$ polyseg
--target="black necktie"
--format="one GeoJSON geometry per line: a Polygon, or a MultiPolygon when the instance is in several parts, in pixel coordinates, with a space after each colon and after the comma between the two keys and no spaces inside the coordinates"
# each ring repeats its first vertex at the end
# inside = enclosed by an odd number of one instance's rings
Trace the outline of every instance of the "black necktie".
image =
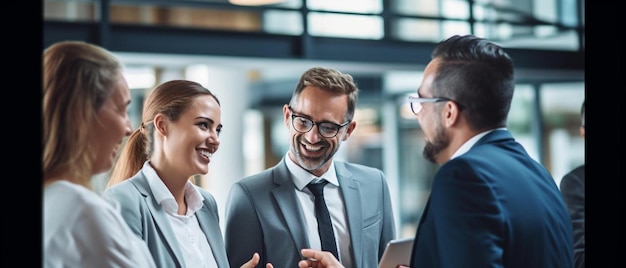
{"type": "Polygon", "coordinates": [[[339,258],[338,255],[332,224],[329,212],[326,205],[324,198],[323,191],[324,186],[329,182],[327,181],[323,180],[318,183],[308,183],[307,188],[315,195],[315,211],[318,224],[318,229],[322,246],[322,250],[331,252],[336,258],[339,258]]]}

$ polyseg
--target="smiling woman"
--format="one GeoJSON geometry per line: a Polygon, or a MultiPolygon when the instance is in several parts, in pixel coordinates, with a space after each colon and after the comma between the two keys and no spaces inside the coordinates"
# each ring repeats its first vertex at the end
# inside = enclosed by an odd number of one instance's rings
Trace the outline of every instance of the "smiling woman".
{"type": "MultiPolygon", "coordinates": [[[[112,172],[108,189],[104,193],[105,197],[119,204],[124,219],[137,236],[145,238],[151,253],[159,267],[230,267],[228,262],[219,224],[217,204],[213,195],[190,181],[194,175],[207,174],[213,154],[218,150],[220,143],[219,135],[222,129],[220,101],[213,93],[198,83],[187,80],[172,80],[159,85],[149,94],[143,107],[141,124],[130,136],[112,172]],[[150,202],[145,202],[146,196],[150,202]]],[[[255,266],[260,260],[256,257],[243,265],[255,266]]]]}
{"type": "Polygon", "coordinates": [[[210,267],[221,266],[228,266],[218,221],[216,202],[211,194],[189,181],[195,174],[207,174],[211,156],[219,149],[219,134],[222,128],[220,103],[216,96],[198,83],[186,80],[172,80],[156,87],[147,98],[143,108],[141,124],[130,136],[111,174],[110,188],[104,191],[104,195],[120,204],[123,217],[139,237],[152,237],[147,242],[151,252],[160,267],[196,266],[208,263],[210,267]],[[163,209],[148,208],[146,203],[141,201],[146,195],[163,209]],[[188,227],[196,235],[177,235],[188,227]],[[209,255],[197,254],[197,252],[215,252],[209,255]],[[163,237],[160,230],[166,230],[163,237]],[[174,250],[167,249],[173,244],[174,250]],[[191,239],[200,243],[195,243],[191,239]]]}

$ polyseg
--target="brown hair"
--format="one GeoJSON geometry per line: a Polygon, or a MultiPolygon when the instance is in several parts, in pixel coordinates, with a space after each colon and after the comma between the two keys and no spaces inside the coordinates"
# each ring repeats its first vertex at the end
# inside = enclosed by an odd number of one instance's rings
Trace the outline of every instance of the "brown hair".
{"type": "Polygon", "coordinates": [[[116,82],[122,74],[122,65],[110,52],[98,46],[79,41],[63,41],[54,44],[45,49],[43,55],[43,107],[42,111],[43,129],[43,178],[44,182],[57,176],[66,175],[66,179],[85,186],[91,188],[90,180],[93,175],[92,167],[96,152],[88,140],[90,133],[90,124],[105,101],[112,93],[116,82]]]}
{"type": "Polygon", "coordinates": [[[129,178],[136,174],[142,167],[145,161],[149,160],[152,150],[152,140],[154,133],[154,126],[153,121],[157,114],[162,114],[172,121],[177,121],[193,102],[194,99],[200,96],[208,95],[213,97],[219,105],[220,103],[216,96],[210,91],[198,83],[186,80],[173,80],[164,83],[158,86],[150,93],[143,106],[142,118],[142,122],[138,129],[133,132],[128,139],[119,157],[114,166],[108,183],[108,187],[112,186],[129,178]]]}
{"type": "Polygon", "coordinates": [[[331,92],[348,95],[347,111],[345,117],[345,121],[352,121],[355,112],[357,99],[358,99],[358,89],[351,75],[342,73],[340,71],[330,68],[314,67],[309,69],[301,75],[290,101],[290,105],[294,105],[303,90],[308,86],[315,87],[331,92]]]}

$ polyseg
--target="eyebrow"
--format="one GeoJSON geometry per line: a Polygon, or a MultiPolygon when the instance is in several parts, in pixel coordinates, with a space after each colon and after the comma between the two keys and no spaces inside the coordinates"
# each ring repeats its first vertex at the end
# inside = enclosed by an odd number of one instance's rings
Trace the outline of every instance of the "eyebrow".
{"type": "MultiPolygon", "coordinates": [[[[209,121],[209,122],[211,125],[215,124],[215,121],[212,119],[208,117],[200,116],[196,118],[199,119],[203,119],[209,121]]],[[[223,127],[223,124],[219,124],[218,127],[221,127],[219,128],[223,127]]]]}
{"type": "Polygon", "coordinates": [[[319,121],[315,121],[311,116],[303,114],[298,113],[294,111],[295,114],[293,115],[300,117],[306,118],[317,124],[318,123],[330,123],[338,125],[344,124],[342,123],[338,123],[331,120],[326,120],[326,119],[319,121]]]}
{"type": "Polygon", "coordinates": [[[342,124],[346,122],[341,123],[337,123],[333,121],[324,119],[325,120],[317,121],[313,120],[313,119],[311,116],[294,111],[292,107],[290,107],[293,114],[294,115],[296,116],[305,118],[310,120],[314,122],[315,123],[332,123],[337,125],[341,125],[342,124]]]}

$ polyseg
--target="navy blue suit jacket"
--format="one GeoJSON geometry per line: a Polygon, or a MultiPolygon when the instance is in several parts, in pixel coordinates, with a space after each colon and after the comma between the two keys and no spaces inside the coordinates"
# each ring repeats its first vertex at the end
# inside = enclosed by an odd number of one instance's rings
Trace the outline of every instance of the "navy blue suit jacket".
{"type": "Polygon", "coordinates": [[[566,206],[555,182],[547,170],[540,164],[533,160],[507,130],[496,130],[481,138],[469,151],[443,164],[436,173],[430,195],[416,233],[411,261],[411,268],[432,267],[518,267],[522,268],[555,267],[573,267],[573,251],[572,224],[566,206]]]}

